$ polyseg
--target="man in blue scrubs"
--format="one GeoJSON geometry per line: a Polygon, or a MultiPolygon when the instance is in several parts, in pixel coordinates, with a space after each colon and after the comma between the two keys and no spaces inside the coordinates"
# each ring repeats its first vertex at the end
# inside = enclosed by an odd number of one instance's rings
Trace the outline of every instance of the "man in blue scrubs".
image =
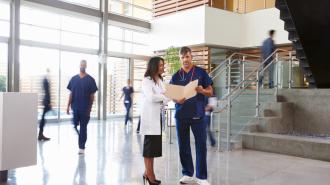
{"type": "Polygon", "coordinates": [[[190,82],[198,79],[197,95],[189,99],[175,100],[176,104],[175,106],[176,110],[175,116],[176,120],[176,125],[179,147],[180,159],[182,166],[182,172],[183,176],[180,180],[180,184],[186,184],[195,183],[195,179],[193,177],[194,173],[194,169],[191,152],[190,141],[190,128],[195,136],[196,158],[196,171],[197,183],[203,185],[209,185],[207,178],[207,166],[206,153],[207,155],[206,140],[207,137],[206,132],[207,125],[203,120],[205,113],[204,109],[205,107],[205,96],[211,97],[213,93],[212,81],[207,72],[203,69],[192,64],[192,53],[190,48],[186,47],[182,47],[179,52],[182,65],[181,69],[173,75],[170,83],[177,85],[186,85],[190,82]]]}
{"type": "Polygon", "coordinates": [[[79,154],[84,154],[86,139],[87,141],[87,125],[90,119],[90,113],[91,111],[95,93],[98,89],[95,81],[93,77],[86,73],[87,63],[85,60],[82,60],[80,64],[80,73],[72,77],[67,87],[67,89],[71,91],[69,98],[67,109],[67,113],[69,114],[70,106],[73,111],[73,122],[76,128],[80,124],[79,137],[78,141],[79,143],[79,154]]]}
{"type": "Polygon", "coordinates": [[[131,119],[130,114],[132,103],[132,95],[134,92],[134,90],[131,84],[131,80],[129,78],[127,81],[127,86],[123,87],[122,92],[123,90],[122,97],[121,95],[120,100],[124,95],[124,103],[126,110],[125,122],[125,126],[126,126],[128,121],[130,121],[132,124],[132,117],[131,119]]]}

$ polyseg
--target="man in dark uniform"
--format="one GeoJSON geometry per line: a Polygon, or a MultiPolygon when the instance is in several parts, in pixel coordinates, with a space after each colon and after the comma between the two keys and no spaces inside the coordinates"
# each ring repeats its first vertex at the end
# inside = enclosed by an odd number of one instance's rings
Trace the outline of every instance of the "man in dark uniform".
{"type": "Polygon", "coordinates": [[[80,125],[78,142],[79,144],[79,154],[84,154],[85,146],[87,139],[87,125],[90,119],[90,114],[92,107],[94,99],[94,94],[98,89],[95,81],[93,77],[86,73],[87,63],[85,60],[82,60],[80,64],[80,73],[72,77],[67,87],[67,89],[71,91],[69,98],[67,109],[67,114],[69,114],[70,106],[73,111],[73,122],[75,126],[80,125]]]}
{"type": "Polygon", "coordinates": [[[47,141],[51,139],[49,138],[44,136],[43,134],[45,123],[46,123],[45,118],[46,113],[51,110],[51,97],[50,92],[49,75],[50,71],[51,70],[47,69],[47,74],[44,78],[42,82],[43,89],[44,93],[43,104],[44,107],[41,119],[39,126],[39,129],[38,140],[43,141],[47,141]]]}
{"type": "Polygon", "coordinates": [[[207,166],[206,155],[207,151],[206,144],[206,131],[207,125],[203,120],[205,113],[204,109],[205,107],[205,96],[212,96],[213,92],[212,83],[211,79],[205,70],[192,64],[192,53],[190,48],[186,47],[182,47],[179,52],[182,65],[181,69],[173,75],[170,83],[176,85],[180,85],[184,86],[191,82],[191,81],[198,80],[197,95],[189,99],[175,100],[176,104],[175,107],[176,111],[175,115],[176,121],[176,126],[178,139],[180,159],[182,166],[182,172],[183,176],[180,180],[180,184],[187,184],[194,183],[195,179],[193,178],[194,170],[190,145],[190,128],[195,136],[196,158],[196,171],[197,183],[203,185],[209,185],[207,178],[207,166]]]}
{"type": "Polygon", "coordinates": [[[132,104],[132,95],[134,92],[134,90],[132,86],[131,85],[131,81],[129,78],[127,81],[127,86],[123,87],[122,91],[123,91],[122,95],[120,99],[124,96],[124,104],[126,109],[125,122],[125,126],[126,126],[128,121],[130,121],[132,124],[132,118],[130,116],[130,112],[132,104]]]}
{"type": "MultiPolygon", "coordinates": [[[[263,63],[265,60],[264,67],[265,67],[270,64],[271,61],[272,63],[273,57],[268,58],[275,50],[276,49],[275,46],[274,41],[273,39],[275,34],[275,30],[270,30],[269,33],[269,38],[265,39],[262,45],[261,50],[262,59],[263,63]]],[[[269,85],[269,87],[270,89],[274,87],[274,64],[271,64],[267,70],[265,71],[268,71],[269,85]]],[[[263,82],[264,74],[261,74],[260,77],[259,82],[259,86],[263,85],[263,82]]]]}

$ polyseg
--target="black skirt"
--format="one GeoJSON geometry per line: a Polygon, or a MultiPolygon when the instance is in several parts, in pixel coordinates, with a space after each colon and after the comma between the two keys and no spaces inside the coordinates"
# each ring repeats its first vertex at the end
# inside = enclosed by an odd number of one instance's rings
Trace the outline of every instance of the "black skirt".
{"type": "Polygon", "coordinates": [[[162,155],[162,136],[160,135],[145,135],[144,138],[143,153],[143,157],[153,158],[156,157],[161,157],[162,155]]]}

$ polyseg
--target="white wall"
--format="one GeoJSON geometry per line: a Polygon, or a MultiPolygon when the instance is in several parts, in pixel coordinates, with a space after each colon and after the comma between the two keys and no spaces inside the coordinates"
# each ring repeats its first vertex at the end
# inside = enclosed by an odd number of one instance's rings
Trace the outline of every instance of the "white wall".
{"type": "Polygon", "coordinates": [[[245,37],[243,37],[242,43],[241,47],[247,47],[260,46],[263,40],[267,37],[268,37],[268,31],[272,29],[276,30],[276,33],[274,39],[276,44],[283,44],[290,43],[292,42],[288,40],[288,33],[284,28],[284,23],[280,18],[280,11],[275,8],[271,8],[271,9],[260,10],[246,14],[243,16],[243,25],[242,25],[245,31],[245,37]]]}
{"type": "Polygon", "coordinates": [[[261,10],[246,14],[239,14],[206,6],[202,6],[195,8],[169,15],[152,20],[152,29],[151,33],[152,41],[152,49],[153,51],[165,49],[171,46],[196,45],[207,45],[222,46],[238,48],[255,47],[260,46],[262,42],[267,36],[269,30],[272,29],[276,30],[275,40],[276,44],[282,44],[291,43],[288,39],[288,32],[284,30],[284,22],[280,19],[279,10],[274,8],[261,10]]]}
{"type": "Polygon", "coordinates": [[[177,46],[179,47],[185,45],[196,45],[204,43],[205,37],[204,39],[205,23],[204,24],[205,16],[205,8],[202,6],[195,8],[173,14],[164,16],[160,18],[153,19],[151,22],[151,45],[153,51],[165,49],[171,46],[177,46]]]}
{"type": "Polygon", "coordinates": [[[244,35],[243,32],[243,15],[231,12],[218,9],[205,6],[205,38],[204,43],[210,45],[215,45],[231,47],[241,47],[244,35]]]}

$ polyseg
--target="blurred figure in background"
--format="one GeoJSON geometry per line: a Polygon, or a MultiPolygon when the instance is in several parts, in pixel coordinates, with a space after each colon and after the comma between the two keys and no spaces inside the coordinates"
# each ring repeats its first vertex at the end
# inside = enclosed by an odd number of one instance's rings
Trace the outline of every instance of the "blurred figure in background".
{"type": "Polygon", "coordinates": [[[51,102],[50,85],[49,81],[50,75],[50,71],[47,67],[46,72],[46,74],[42,82],[42,84],[44,95],[43,100],[42,102],[44,107],[43,110],[42,116],[40,121],[39,128],[38,140],[43,141],[47,141],[51,139],[47,137],[46,138],[43,134],[44,128],[46,122],[45,117],[46,113],[52,109],[51,102]]]}
{"type": "MultiPolygon", "coordinates": [[[[275,47],[274,41],[273,39],[275,34],[275,30],[270,30],[269,33],[269,38],[268,38],[265,40],[264,41],[261,48],[262,62],[266,62],[264,63],[264,67],[265,67],[271,63],[273,59],[274,58],[269,56],[274,52],[276,48],[275,47]]],[[[270,89],[274,87],[274,64],[271,64],[266,71],[268,71],[268,73],[269,87],[270,89]]],[[[259,82],[259,86],[262,86],[263,84],[264,74],[260,74],[259,82]]]]}
{"type": "Polygon", "coordinates": [[[132,119],[130,113],[130,112],[132,105],[132,95],[134,92],[134,90],[131,84],[131,80],[129,78],[127,81],[127,86],[123,87],[122,92],[123,90],[122,96],[120,98],[121,100],[124,95],[124,104],[126,109],[125,122],[125,126],[126,126],[128,121],[130,121],[132,124],[132,119]]]}

